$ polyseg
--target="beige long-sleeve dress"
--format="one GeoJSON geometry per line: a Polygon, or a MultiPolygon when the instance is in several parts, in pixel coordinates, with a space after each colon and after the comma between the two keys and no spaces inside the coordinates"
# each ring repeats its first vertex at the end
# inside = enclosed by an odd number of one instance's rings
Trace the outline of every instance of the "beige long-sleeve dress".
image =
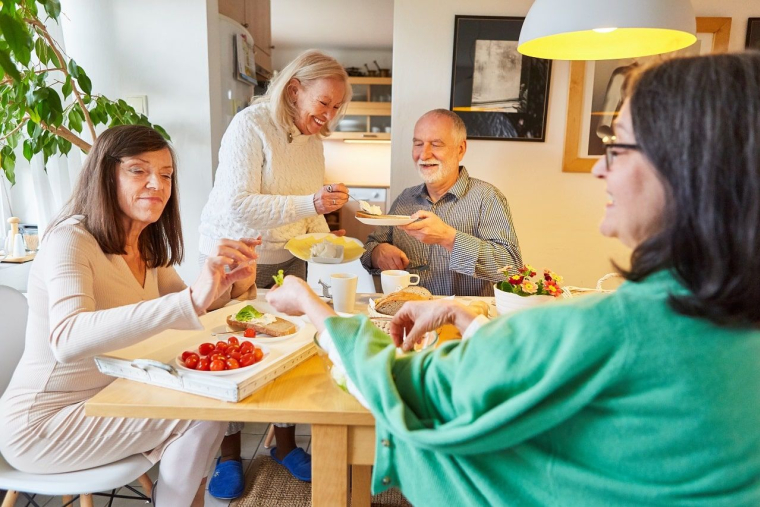
{"type": "Polygon", "coordinates": [[[166,446],[185,432],[192,422],[179,420],[103,418],[84,417],[84,403],[115,379],[98,372],[93,356],[131,345],[167,329],[203,329],[193,307],[189,291],[173,268],[148,269],[144,286],[140,285],[121,256],[104,254],[95,239],[80,223],[81,217],[73,217],[47,232],[38,255],[31,268],[28,287],[29,311],[24,354],[0,403],[0,451],[10,464],[21,471],[43,473],[58,473],[94,467],[141,453],[154,463],[159,460],[166,446]]]}

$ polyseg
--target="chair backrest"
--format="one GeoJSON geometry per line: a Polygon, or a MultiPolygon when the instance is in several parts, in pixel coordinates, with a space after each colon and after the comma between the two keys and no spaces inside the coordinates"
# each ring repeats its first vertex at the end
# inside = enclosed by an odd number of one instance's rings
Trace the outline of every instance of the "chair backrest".
{"type": "Polygon", "coordinates": [[[0,344],[2,344],[2,351],[0,355],[0,395],[4,392],[22,355],[25,344],[25,334],[28,312],[28,302],[24,295],[11,287],[0,285],[0,344]]]}

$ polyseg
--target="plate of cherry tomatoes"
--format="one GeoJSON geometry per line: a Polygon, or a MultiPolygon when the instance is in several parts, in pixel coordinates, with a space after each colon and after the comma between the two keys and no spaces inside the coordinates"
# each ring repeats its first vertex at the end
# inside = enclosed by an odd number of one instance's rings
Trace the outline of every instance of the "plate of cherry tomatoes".
{"type": "Polygon", "coordinates": [[[202,372],[209,375],[220,376],[236,374],[245,371],[249,371],[266,359],[270,351],[268,347],[243,336],[237,336],[233,335],[224,340],[214,342],[206,342],[191,350],[185,350],[175,360],[178,367],[183,370],[198,372],[202,372]]]}

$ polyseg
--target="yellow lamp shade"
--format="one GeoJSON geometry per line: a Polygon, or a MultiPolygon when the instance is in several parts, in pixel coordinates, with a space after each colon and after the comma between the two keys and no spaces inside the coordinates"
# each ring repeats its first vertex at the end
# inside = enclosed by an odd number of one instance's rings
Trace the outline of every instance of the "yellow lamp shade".
{"type": "Polygon", "coordinates": [[[670,52],[688,47],[696,41],[696,20],[692,6],[688,0],[536,0],[525,19],[518,44],[518,51],[524,55],[539,58],[562,60],[601,60],[639,57],[670,52]]]}

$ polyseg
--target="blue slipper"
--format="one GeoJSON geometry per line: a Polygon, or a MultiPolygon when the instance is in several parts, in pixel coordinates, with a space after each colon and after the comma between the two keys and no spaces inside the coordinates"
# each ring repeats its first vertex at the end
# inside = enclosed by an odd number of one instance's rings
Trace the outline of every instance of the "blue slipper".
{"type": "Polygon", "coordinates": [[[274,461],[286,467],[291,474],[296,478],[302,481],[311,482],[311,458],[310,454],[306,453],[302,448],[298,447],[293,450],[281,461],[276,457],[276,447],[270,450],[270,455],[274,461]]]}
{"type": "Polygon", "coordinates": [[[215,470],[210,480],[208,490],[210,495],[218,499],[227,500],[232,500],[242,495],[245,489],[245,481],[243,469],[241,461],[235,460],[229,460],[221,463],[218,457],[215,470]]]}

